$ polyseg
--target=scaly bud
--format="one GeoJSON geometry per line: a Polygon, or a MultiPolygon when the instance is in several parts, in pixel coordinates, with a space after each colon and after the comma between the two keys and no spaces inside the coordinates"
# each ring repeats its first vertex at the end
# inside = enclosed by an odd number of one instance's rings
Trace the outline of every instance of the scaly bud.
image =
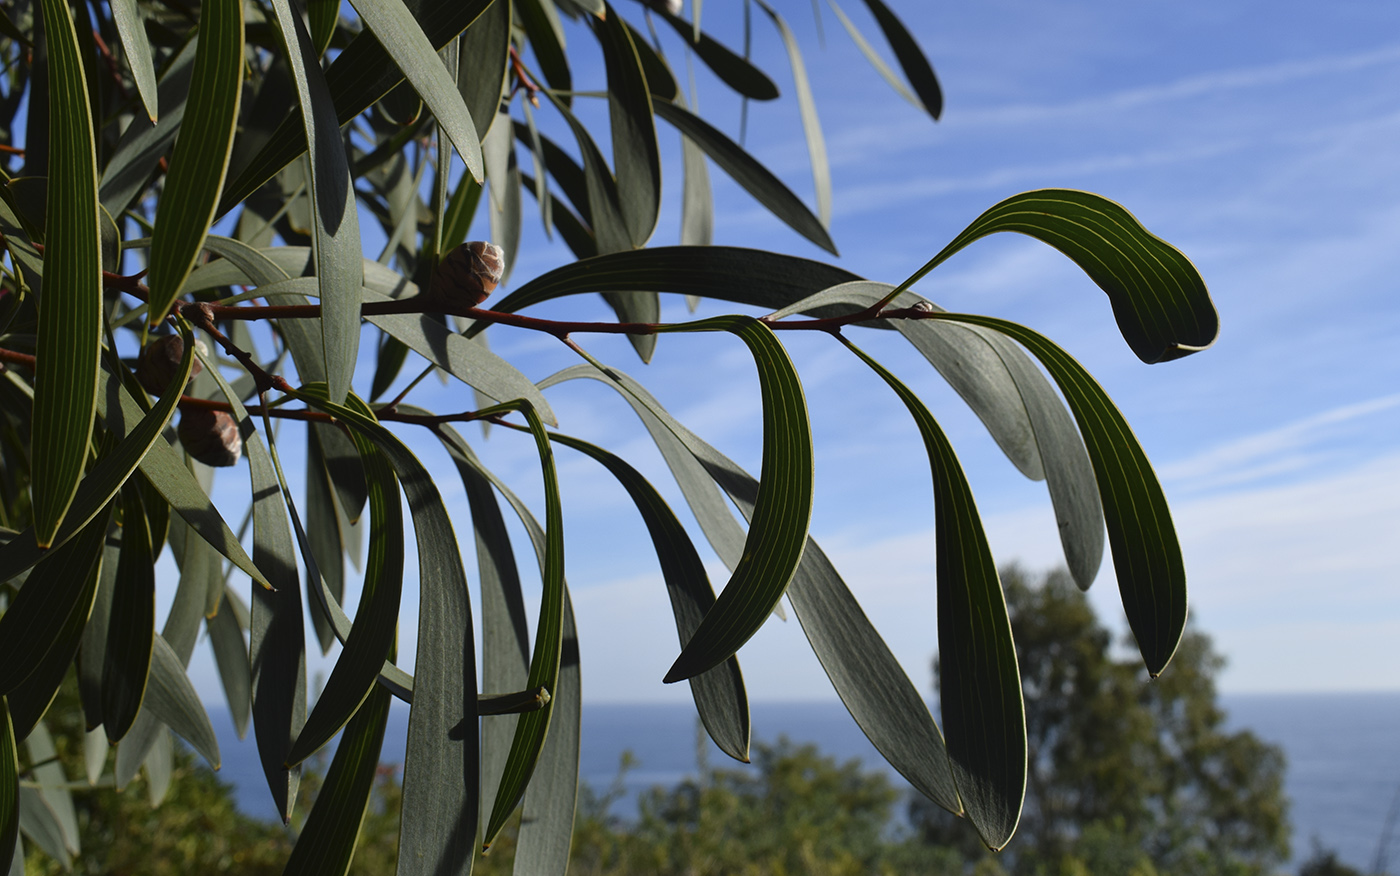
{"type": "Polygon", "coordinates": [[[474,308],[487,298],[500,282],[504,271],[504,252],[500,246],[485,241],[472,241],[463,244],[450,251],[441,261],[432,275],[429,292],[430,296],[443,303],[465,301],[474,308]]]}
{"type": "Polygon", "coordinates": [[[236,421],[226,412],[188,405],[181,408],[181,417],[178,428],[178,436],[186,451],[195,459],[203,464],[215,467],[226,467],[235,465],[241,457],[242,441],[236,421]]]}

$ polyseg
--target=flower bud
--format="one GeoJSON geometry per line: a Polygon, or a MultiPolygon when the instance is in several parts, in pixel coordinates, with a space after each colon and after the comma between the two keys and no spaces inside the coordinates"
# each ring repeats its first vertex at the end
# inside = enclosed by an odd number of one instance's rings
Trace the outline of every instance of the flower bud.
{"type": "Polygon", "coordinates": [[[178,428],[178,436],[186,451],[195,459],[203,464],[215,467],[226,467],[235,465],[241,457],[242,442],[237,423],[229,413],[190,405],[181,408],[181,417],[178,428]]]}
{"type": "MultiPolygon", "coordinates": [[[[177,374],[184,352],[183,337],[176,334],[151,339],[140,353],[136,367],[136,375],[139,382],[150,394],[158,396],[163,393],[177,374]]],[[[191,378],[202,371],[202,364],[197,359],[192,363],[191,378]]]]}
{"type": "Polygon", "coordinates": [[[471,241],[463,244],[450,251],[441,261],[432,275],[429,292],[432,297],[443,302],[457,302],[465,300],[472,307],[479,305],[498,285],[504,273],[504,252],[500,246],[485,241],[471,241]]]}

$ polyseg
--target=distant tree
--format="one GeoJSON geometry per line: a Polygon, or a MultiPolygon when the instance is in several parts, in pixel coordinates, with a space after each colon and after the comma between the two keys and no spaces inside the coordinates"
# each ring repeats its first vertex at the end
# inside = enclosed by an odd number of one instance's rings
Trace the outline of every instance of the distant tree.
{"type": "Polygon", "coordinates": [[[1314,840],[1312,855],[1303,863],[1298,872],[1298,876],[1364,876],[1361,872],[1339,861],[1336,850],[1324,848],[1314,840]]]}
{"type": "MultiPolygon", "coordinates": [[[[1023,571],[1013,566],[1001,571],[1023,683],[1029,754],[1028,791],[1011,863],[1017,873],[1055,866],[1066,872],[1267,874],[1288,856],[1287,802],[1282,792],[1283,752],[1246,731],[1227,732],[1213,681],[1224,663],[1205,634],[1189,628],[1170,668],[1154,681],[1133,660],[1115,658],[1112,637],[1066,572],[1054,572],[1034,586],[1023,571]]],[[[911,819],[929,842],[974,851],[966,831],[944,812],[917,800],[911,806],[911,819]]]]}

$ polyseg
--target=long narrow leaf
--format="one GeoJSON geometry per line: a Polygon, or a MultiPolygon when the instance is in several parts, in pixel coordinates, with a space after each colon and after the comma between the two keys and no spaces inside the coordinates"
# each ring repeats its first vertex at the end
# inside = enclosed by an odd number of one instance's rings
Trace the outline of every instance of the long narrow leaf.
{"type": "Polygon", "coordinates": [[[441,47],[432,41],[401,0],[360,0],[352,3],[356,11],[386,50],[447,133],[474,179],[482,178],[481,144],[469,111],[457,89],[456,84],[435,53],[441,47]]]}
{"type": "Polygon", "coordinates": [[[633,248],[642,248],[654,232],[659,215],[661,191],[661,164],[652,113],[652,103],[645,76],[630,33],[614,10],[608,5],[606,16],[594,29],[603,51],[608,85],[612,149],[617,183],[618,205],[633,248]]]}
{"type": "Polygon", "coordinates": [[[360,334],[359,291],[362,281],[360,237],[354,191],[334,109],[318,60],[319,53],[290,0],[273,0],[278,28],[296,88],[308,146],[309,178],[316,260],[322,307],[323,356],[332,400],[343,401],[349,389],[357,358],[360,334]]]}
{"type": "Polygon", "coordinates": [[[750,349],[758,369],[763,405],[764,431],[761,484],[744,553],[728,584],[663,680],[670,683],[697,675],[726,660],[757,631],[781,598],[801,558],[810,519],[813,470],[811,437],[804,396],[795,370],[773,332],[751,317],[729,316],[687,324],[685,331],[726,330],[738,336],[750,349]]]}
{"type": "Polygon", "coordinates": [[[170,145],[181,126],[198,42],[197,37],[184,46],[166,68],[159,84],[160,117],[155,122],[139,117],[133,119],[103,169],[99,189],[99,197],[104,208],[114,216],[122,214],[146,187],[161,158],[168,154],[170,145]]]}
{"type": "Polygon", "coordinates": [[[655,11],[675,29],[716,76],[737,93],[748,99],[767,101],[779,97],[779,90],[769,77],[754,65],[699,29],[698,14],[695,22],[687,22],[659,6],[655,11]]]}
{"type": "Polygon", "coordinates": [[[1142,226],[1133,215],[1116,203],[1095,194],[1070,190],[1048,189],[1023,193],[1006,199],[986,211],[896,290],[900,292],[976,239],[998,232],[1013,231],[1033,237],[1063,252],[1108,294],[1118,325],[1126,341],[1143,362],[1154,363],[1182,357],[1209,347],[1218,334],[1218,317],[1201,276],[1183,253],[1142,226]]]}
{"type": "Polygon", "coordinates": [[[185,663],[163,636],[156,634],[153,644],[149,686],[146,696],[147,706],[155,717],[183,737],[194,749],[202,755],[214,770],[220,767],[220,755],[216,737],[208,716],[185,671],[185,663]]]}
{"type": "MultiPolygon", "coordinates": [[[[546,510],[545,534],[546,545],[542,583],[543,592],[534,645],[526,687],[552,691],[557,687],[562,657],[565,595],[562,512],[552,450],[538,414],[527,403],[513,402],[499,406],[500,411],[516,410],[523,414],[535,438],[545,490],[546,510]]],[[[553,708],[548,706],[540,710],[522,713],[494,800],[493,808],[483,836],[483,846],[488,848],[523,797],[546,741],[553,708]]]]}
{"type": "Polygon", "coordinates": [[[755,0],[769,16],[778,30],[788,54],[798,100],[799,110],[807,143],[817,205],[817,213],[824,227],[830,224],[831,214],[831,190],[830,173],[824,138],[807,74],[797,41],[782,17],[765,0],[755,0]]]}
{"type": "Polygon", "coordinates": [[[0,696],[0,861],[12,858],[13,852],[19,841],[19,797],[18,752],[7,700],[4,696],[0,696]]]}
{"type": "Polygon", "coordinates": [[[846,345],[893,389],[913,417],[925,444],[933,477],[941,710],[954,779],[968,817],[985,843],[995,851],[1009,842],[1019,820],[1027,779],[1027,738],[1019,672],[1009,616],[994,562],[970,488],[949,440],[920,399],[894,375],[847,340],[846,345]]]}
{"type": "Polygon", "coordinates": [[[346,727],[321,789],[284,869],[285,874],[341,876],[348,871],[374,782],[389,713],[390,695],[386,690],[373,690],[346,727]]]}
{"type": "Polygon", "coordinates": [[[139,491],[134,483],[128,483],[122,490],[122,544],[113,596],[102,685],[104,726],[110,741],[121,741],[134,722],[144,697],[149,675],[155,627],[155,568],[149,530],[139,491]]]}
{"type": "Polygon", "coordinates": [[[702,149],[727,173],[775,216],[812,242],[835,255],[837,250],[825,226],[825,220],[813,214],[789,188],[741,147],[701,118],[676,105],[657,102],[655,106],[656,114],[673,125],[702,149]]]}
{"type": "Polygon", "coordinates": [[[154,326],[166,317],[195,261],[214,216],[226,174],[236,126],[241,95],[244,48],[243,7],[241,0],[207,0],[201,8],[199,41],[185,113],[158,206],[152,239],[148,280],[150,289],[147,322],[154,326]]]}
{"type": "Polygon", "coordinates": [[[882,0],[865,0],[901,65],[908,80],[926,111],[936,120],[941,116],[943,103],[942,92],[931,65],[907,29],[882,0]]]}
{"type": "MultiPolygon", "coordinates": [[[[398,492],[398,482],[382,453],[369,440],[355,436],[369,487],[371,536],[363,586],[355,621],[341,653],[313,709],[286,758],[291,766],[299,763],[329,741],[353,715],[373,689],[381,667],[395,642],[404,568],[404,522],[398,492]]],[[[373,417],[372,411],[353,395],[346,402],[366,417],[373,417]]]]}
{"type": "Polygon", "coordinates": [[[226,593],[217,613],[206,620],[209,638],[235,730],[239,740],[245,739],[251,704],[251,681],[248,660],[247,644],[243,636],[243,629],[235,617],[233,608],[226,593]]]}
{"type": "Polygon", "coordinates": [[[60,0],[45,0],[42,4],[49,65],[48,204],[45,235],[44,290],[38,313],[31,450],[31,488],[34,537],[39,547],[50,547],[74,499],[87,457],[98,385],[102,297],[96,159],[85,74],[68,5],[60,0]]]}
{"type": "Polygon", "coordinates": [[[111,9],[113,23],[121,37],[124,57],[128,64],[141,101],[151,122],[155,122],[158,117],[158,93],[153,60],[143,21],[135,0],[112,0],[111,9]]]}

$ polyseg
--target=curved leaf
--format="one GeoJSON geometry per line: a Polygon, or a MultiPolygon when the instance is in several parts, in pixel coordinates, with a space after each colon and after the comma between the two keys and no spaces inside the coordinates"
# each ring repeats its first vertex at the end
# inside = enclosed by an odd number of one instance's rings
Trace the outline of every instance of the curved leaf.
{"type": "MultiPolygon", "coordinates": [[[[170,145],[182,123],[198,41],[197,37],[187,43],[167,65],[159,85],[159,98],[162,111],[158,119],[153,122],[137,117],[130,123],[103,169],[99,189],[99,199],[106,210],[114,216],[121,215],[146,187],[160,159],[168,154],[170,145]]],[[[124,45],[132,45],[123,37],[124,45]]]]}
{"type": "Polygon", "coordinates": [[[728,316],[687,324],[675,330],[696,331],[725,330],[739,336],[749,347],[758,369],[762,396],[764,434],[760,488],[743,557],[727,585],[663,680],[669,683],[697,675],[724,661],[755,633],[775,607],[796,570],[805,544],[811,509],[813,461],[810,428],[800,382],[785,350],[768,328],[751,317],[728,316]]]}
{"type": "Polygon", "coordinates": [[[35,541],[45,549],[52,544],[76,494],[87,457],[97,393],[102,322],[101,260],[96,161],[89,98],[77,38],[67,4],[57,0],[43,0],[42,7],[47,39],[49,100],[48,173],[44,294],[39,304],[30,451],[32,511],[35,541]]]}
{"type": "Polygon", "coordinates": [[[587,209],[581,211],[590,223],[600,252],[616,253],[632,249],[631,239],[619,206],[617,183],[589,132],[558,97],[549,92],[545,93],[570,127],[578,145],[583,164],[583,175],[587,197],[587,209]]]}
{"type": "Polygon", "coordinates": [[[200,14],[200,36],[184,115],[157,210],[151,244],[148,283],[150,287],[147,322],[154,327],[168,314],[195,262],[214,215],[227,172],[241,98],[244,43],[242,0],[206,0],[200,14]]]}
{"type": "Polygon", "coordinates": [[[1184,253],[1147,231],[1124,207],[1095,194],[1071,190],[1049,189],[1023,193],[1004,200],[986,211],[914,275],[896,288],[900,292],[976,239],[998,232],[1013,231],[1031,236],[1063,252],[1108,294],[1120,329],[1131,348],[1144,362],[1154,363],[1177,358],[1208,348],[1218,335],[1218,316],[1201,277],[1184,253]]]}
{"type": "Polygon", "coordinates": [[[121,37],[122,53],[128,64],[140,99],[151,122],[155,122],[158,117],[158,94],[153,60],[142,17],[138,9],[136,0],[112,0],[110,5],[113,23],[121,37]]]}
{"type": "MultiPolygon", "coordinates": [[[[71,540],[62,546],[50,549],[29,574],[28,579],[0,618],[0,695],[10,694],[40,667],[53,644],[60,639],[65,624],[82,599],[93,570],[101,556],[107,529],[107,514],[95,518],[71,540]]],[[[19,535],[10,544],[30,541],[19,535]]]]}
{"type": "Polygon", "coordinates": [[[387,690],[374,689],[368,696],[345,729],[325,779],[284,869],[286,874],[326,874],[330,876],[343,876],[349,869],[377,770],[391,699],[387,690]]]}
{"type": "MultiPolygon", "coordinates": [[[[831,286],[862,278],[840,268],[807,259],[744,248],[720,246],[673,246],[607,254],[570,263],[537,276],[494,305],[495,311],[515,312],[544,301],[568,295],[596,292],[666,292],[733,301],[775,309],[831,286]]],[[[486,327],[479,321],[468,336],[486,327]]],[[[849,312],[846,307],[835,312],[849,312]]],[[[813,315],[827,315],[819,310],[813,315]]]]}
{"type": "Polygon", "coordinates": [[[926,111],[936,120],[941,116],[943,103],[942,92],[932,67],[912,36],[890,9],[880,0],[865,0],[895,54],[908,80],[926,111]]]}
{"type": "MultiPolygon", "coordinates": [[[[398,482],[383,455],[367,439],[353,436],[361,455],[369,491],[371,534],[364,583],[354,623],[342,651],[312,711],[287,756],[288,765],[298,764],[328,742],[353,715],[373,689],[379,672],[395,642],[404,570],[404,522],[398,492],[398,482]]],[[[373,417],[372,411],[353,395],[346,403],[368,417],[373,417]]]]}
{"type": "Polygon", "coordinates": [[[659,217],[661,190],[661,163],[652,112],[652,100],[631,33],[610,5],[605,4],[606,17],[593,27],[603,51],[608,84],[611,137],[619,207],[632,247],[642,248],[652,235],[659,217]]]}
{"type": "MultiPolygon", "coordinates": [[[[582,452],[604,466],[628,492],[642,517],[652,540],[668,591],[682,647],[693,638],[703,619],[715,602],[715,596],[701,559],[688,534],[659,493],[637,470],[619,457],[596,446],[565,435],[550,433],[551,440],[582,452]]],[[[720,750],[736,760],[748,762],[750,722],[747,698],[737,658],[731,656],[723,664],[689,679],[698,714],[708,733],[720,750]]]]}
{"type": "MultiPolygon", "coordinates": [[[[543,592],[534,645],[526,687],[552,691],[557,687],[562,657],[565,595],[562,514],[552,450],[542,422],[532,407],[523,402],[510,402],[482,412],[517,410],[524,416],[535,439],[545,491],[546,510],[545,533],[546,544],[542,577],[543,592]]],[[[492,811],[483,836],[483,847],[489,847],[525,793],[545,743],[554,708],[547,706],[539,710],[522,713],[495,797],[492,811]]]]}
{"type": "Polygon", "coordinates": [[[7,698],[0,695],[0,861],[11,858],[19,840],[19,798],[18,753],[7,698]]]}
{"type": "Polygon", "coordinates": [[[1073,358],[1043,336],[1015,323],[990,317],[948,313],[928,316],[990,328],[1018,341],[1040,360],[1061,390],[1080,428],[1095,472],[1124,609],[1149,673],[1155,678],[1169,662],[1185,629],[1187,598],[1184,563],[1169,510],[1157,477],[1125,419],[1095,380],[1073,358]]]}
{"type": "Polygon", "coordinates": [[[247,644],[243,637],[244,629],[236,618],[234,609],[229,600],[229,594],[225,593],[216,614],[206,620],[206,624],[217,667],[236,734],[240,741],[245,738],[250,713],[251,697],[251,681],[248,660],[247,644]]]}
{"type": "Polygon", "coordinates": [[[553,5],[553,0],[519,0],[514,6],[535,55],[539,68],[550,88],[562,92],[572,91],[573,85],[562,34],[553,5]]]}
{"type": "MultiPolygon", "coordinates": [[[[902,24],[881,5],[880,9],[887,13],[895,32],[902,35],[899,39],[899,45],[911,52],[908,64],[897,48],[896,54],[912,84],[917,77],[919,84],[919,95],[910,90],[869,43],[835,0],[827,1],[854,42],[870,63],[886,80],[898,94],[913,105],[928,112],[936,120],[940,117],[942,109],[942,94],[931,68],[914,41],[904,30],[902,24]]],[[[893,47],[897,39],[885,25],[885,19],[877,12],[877,20],[893,47]]],[[[872,12],[876,11],[876,4],[868,2],[872,12]]]]}
{"type": "Polygon", "coordinates": [[[655,106],[656,114],[670,123],[701,148],[727,173],[775,216],[813,243],[836,256],[837,250],[821,219],[814,215],[788,187],[740,146],[700,117],[677,105],[659,102],[655,106]]]}
{"type": "Polygon", "coordinates": [[[925,444],[933,477],[941,711],[954,780],[968,817],[991,850],[999,850],[1010,840],[1019,820],[1027,779],[1027,738],[1020,677],[1008,612],[994,562],[970,488],[950,442],[920,399],[885,368],[842,337],[843,342],[896,392],[915,421],[925,444]]]}
{"type": "MultiPolygon", "coordinates": [[[[457,87],[475,123],[479,139],[484,140],[496,117],[509,68],[510,33],[513,3],[509,0],[494,0],[460,37],[457,87]]],[[[479,194],[480,182],[467,174],[459,184],[459,192],[473,185],[479,194]]],[[[464,236],[454,241],[445,233],[442,251],[447,252],[464,240],[464,236]]]]}

